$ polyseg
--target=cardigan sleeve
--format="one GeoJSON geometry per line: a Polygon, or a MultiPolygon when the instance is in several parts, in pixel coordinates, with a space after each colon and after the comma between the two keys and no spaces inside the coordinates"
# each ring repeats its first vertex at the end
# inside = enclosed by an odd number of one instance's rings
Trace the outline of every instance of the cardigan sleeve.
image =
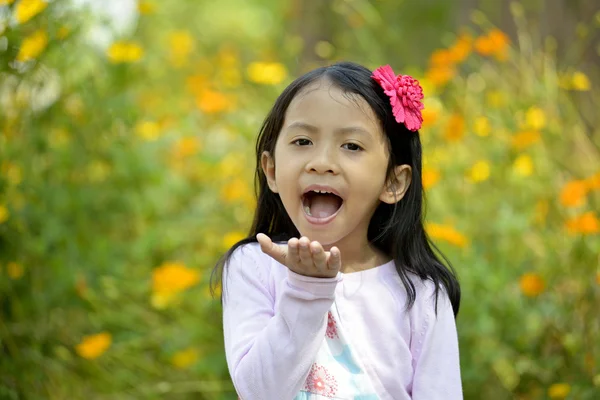
{"type": "Polygon", "coordinates": [[[226,357],[230,374],[238,395],[244,400],[293,399],[301,389],[324,337],[326,326],[327,313],[333,303],[336,285],[341,278],[341,274],[334,278],[314,278],[302,276],[288,270],[287,276],[282,283],[280,298],[277,304],[269,284],[270,267],[275,261],[263,253],[257,244],[249,244],[236,249],[230,258],[223,277],[223,320],[226,357]]]}
{"type": "Polygon", "coordinates": [[[411,348],[413,355],[413,369],[414,373],[412,389],[412,400],[459,400],[463,399],[460,369],[459,350],[457,330],[452,306],[444,290],[440,289],[438,293],[437,308],[437,315],[433,284],[428,281],[413,310],[414,326],[411,348]]]}

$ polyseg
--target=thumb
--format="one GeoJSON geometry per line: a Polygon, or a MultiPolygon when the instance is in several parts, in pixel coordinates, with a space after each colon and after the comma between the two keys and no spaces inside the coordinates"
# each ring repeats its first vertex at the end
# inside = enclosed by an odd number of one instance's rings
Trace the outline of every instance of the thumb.
{"type": "Polygon", "coordinates": [[[281,264],[285,265],[286,260],[287,256],[287,246],[283,246],[273,243],[269,236],[260,233],[256,235],[257,240],[259,243],[262,251],[277,261],[281,264]]]}

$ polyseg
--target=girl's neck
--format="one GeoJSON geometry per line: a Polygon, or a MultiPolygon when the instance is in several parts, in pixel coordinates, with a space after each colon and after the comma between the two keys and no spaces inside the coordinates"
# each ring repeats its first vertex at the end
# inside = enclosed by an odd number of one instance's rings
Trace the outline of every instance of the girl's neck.
{"type": "MultiPolygon", "coordinates": [[[[341,272],[346,273],[358,272],[370,269],[384,264],[390,261],[392,259],[366,241],[363,246],[344,246],[342,243],[334,245],[340,250],[342,261],[342,267],[341,272]]],[[[328,250],[334,246],[328,246],[328,250]]]]}

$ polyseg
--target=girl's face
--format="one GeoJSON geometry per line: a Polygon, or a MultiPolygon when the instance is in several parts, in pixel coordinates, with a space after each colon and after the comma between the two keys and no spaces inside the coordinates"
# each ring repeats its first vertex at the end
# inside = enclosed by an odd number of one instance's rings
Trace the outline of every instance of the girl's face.
{"type": "Polygon", "coordinates": [[[285,209],[301,235],[317,241],[328,248],[336,244],[344,254],[344,247],[357,250],[367,243],[367,231],[370,220],[380,201],[391,204],[401,199],[410,183],[410,167],[406,165],[395,167],[396,179],[392,188],[386,178],[389,155],[387,141],[375,113],[361,96],[346,93],[326,80],[319,80],[301,91],[293,100],[287,110],[282,128],[275,147],[274,156],[265,151],[262,156],[262,167],[271,190],[279,194],[285,209]]]}

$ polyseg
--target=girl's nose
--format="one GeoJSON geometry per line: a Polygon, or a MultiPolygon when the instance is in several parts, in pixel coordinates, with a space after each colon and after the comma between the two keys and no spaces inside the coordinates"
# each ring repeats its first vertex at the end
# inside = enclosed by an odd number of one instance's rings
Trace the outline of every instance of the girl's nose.
{"type": "Polygon", "coordinates": [[[328,173],[333,174],[337,174],[339,171],[339,166],[333,149],[326,148],[322,148],[312,153],[310,158],[306,165],[306,172],[315,172],[320,174],[324,174],[328,173]]]}

